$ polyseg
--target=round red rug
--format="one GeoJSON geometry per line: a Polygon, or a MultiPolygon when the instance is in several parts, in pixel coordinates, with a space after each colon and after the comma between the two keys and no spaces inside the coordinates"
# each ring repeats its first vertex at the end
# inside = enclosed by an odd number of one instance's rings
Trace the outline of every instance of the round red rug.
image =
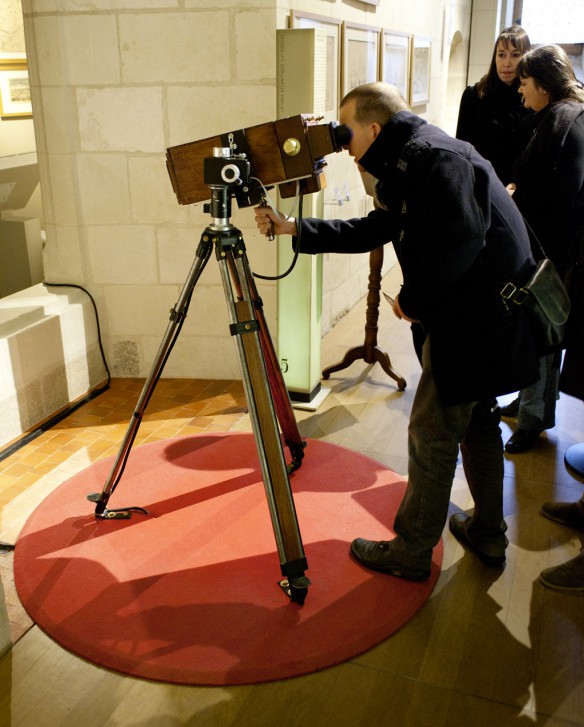
{"type": "Polygon", "coordinates": [[[15,583],[25,609],[44,631],[65,648],[101,666],[139,677],[184,684],[217,685],[252,683],[295,676],[340,663],[378,644],[407,622],[429,596],[441,571],[442,543],[435,550],[430,580],[420,584],[369,571],[349,559],[349,543],[355,536],[388,540],[392,521],[406,486],[400,477],[371,458],[319,440],[309,440],[302,467],[292,475],[291,482],[311,583],[304,605],[291,602],[279,587],[280,567],[253,434],[221,433],[174,439],[134,448],[120,483],[107,505],[112,508],[136,505],[149,509],[150,516],[135,514],[127,521],[96,520],[88,494],[101,491],[114,460],[103,460],[61,485],[34,511],[22,531],[15,548],[15,583]]]}

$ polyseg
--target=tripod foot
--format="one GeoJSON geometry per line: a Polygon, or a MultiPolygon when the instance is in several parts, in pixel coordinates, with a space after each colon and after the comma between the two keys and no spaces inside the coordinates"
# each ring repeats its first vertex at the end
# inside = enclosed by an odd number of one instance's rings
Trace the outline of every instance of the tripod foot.
{"type": "Polygon", "coordinates": [[[300,468],[304,455],[304,449],[307,443],[303,440],[300,447],[293,443],[287,442],[286,443],[292,456],[291,463],[287,465],[287,469],[288,475],[292,474],[295,471],[300,468]]]}
{"type": "Polygon", "coordinates": [[[134,506],[126,508],[114,509],[108,510],[105,506],[105,502],[102,501],[102,493],[93,493],[87,496],[88,500],[96,503],[95,516],[100,519],[131,519],[131,512],[135,512],[146,515],[150,515],[149,511],[139,506],[134,506]]]}
{"type": "Polygon", "coordinates": [[[279,582],[279,585],[292,602],[303,605],[308,591],[308,586],[310,585],[310,581],[306,576],[292,581],[285,579],[279,582]]]}
{"type": "Polygon", "coordinates": [[[106,509],[102,512],[98,514],[96,512],[96,517],[100,519],[130,519],[132,512],[148,515],[151,514],[145,509],[137,506],[133,507],[118,509],[112,509],[110,510],[106,509]]]}

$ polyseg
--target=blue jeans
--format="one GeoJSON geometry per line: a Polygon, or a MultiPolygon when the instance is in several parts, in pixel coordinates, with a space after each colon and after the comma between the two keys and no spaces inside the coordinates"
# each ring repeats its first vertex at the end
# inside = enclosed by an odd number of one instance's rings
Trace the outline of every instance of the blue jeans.
{"type": "Polygon", "coordinates": [[[533,385],[520,391],[520,402],[517,423],[518,428],[531,431],[538,431],[555,427],[555,414],[556,402],[559,397],[558,389],[560,369],[557,364],[556,353],[540,357],[540,379],[533,385]]]}
{"type": "Polygon", "coordinates": [[[499,426],[500,416],[496,400],[473,402],[444,407],[439,400],[430,361],[430,342],[428,338],[424,345],[422,357],[422,373],[413,404],[408,432],[408,485],[394,522],[394,530],[397,536],[392,546],[406,565],[416,569],[426,569],[430,567],[433,549],[439,541],[447,518],[452,485],[460,449],[464,471],[476,507],[467,531],[479,544],[482,539],[495,542],[500,539],[503,554],[505,544],[503,513],[503,445],[499,426]]]}

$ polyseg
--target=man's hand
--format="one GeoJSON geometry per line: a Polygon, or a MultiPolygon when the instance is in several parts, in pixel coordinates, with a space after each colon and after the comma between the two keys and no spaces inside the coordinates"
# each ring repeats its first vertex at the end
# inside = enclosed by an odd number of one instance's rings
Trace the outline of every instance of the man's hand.
{"type": "Polygon", "coordinates": [[[295,218],[284,219],[273,211],[269,206],[259,206],[255,208],[255,218],[258,229],[262,234],[267,235],[271,234],[276,235],[286,235],[297,236],[297,227],[295,218]]]}
{"type": "Polygon", "coordinates": [[[394,301],[393,308],[394,315],[400,319],[406,320],[411,323],[415,323],[419,322],[415,319],[412,319],[405,315],[402,310],[399,304],[399,295],[397,295],[394,301]]]}

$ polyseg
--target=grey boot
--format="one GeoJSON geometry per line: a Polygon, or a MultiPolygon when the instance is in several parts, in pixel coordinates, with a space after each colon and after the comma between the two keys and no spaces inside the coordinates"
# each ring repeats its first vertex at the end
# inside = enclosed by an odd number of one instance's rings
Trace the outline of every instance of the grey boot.
{"type": "Polygon", "coordinates": [[[568,592],[584,592],[584,550],[582,550],[579,555],[566,562],[555,567],[549,568],[542,571],[539,577],[541,584],[551,589],[568,592]]]}
{"type": "Polygon", "coordinates": [[[584,532],[584,504],[581,500],[574,502],[544,502],[540,509],[541,514],[553,521],[572,528],[579,531],[584,532]]]}

